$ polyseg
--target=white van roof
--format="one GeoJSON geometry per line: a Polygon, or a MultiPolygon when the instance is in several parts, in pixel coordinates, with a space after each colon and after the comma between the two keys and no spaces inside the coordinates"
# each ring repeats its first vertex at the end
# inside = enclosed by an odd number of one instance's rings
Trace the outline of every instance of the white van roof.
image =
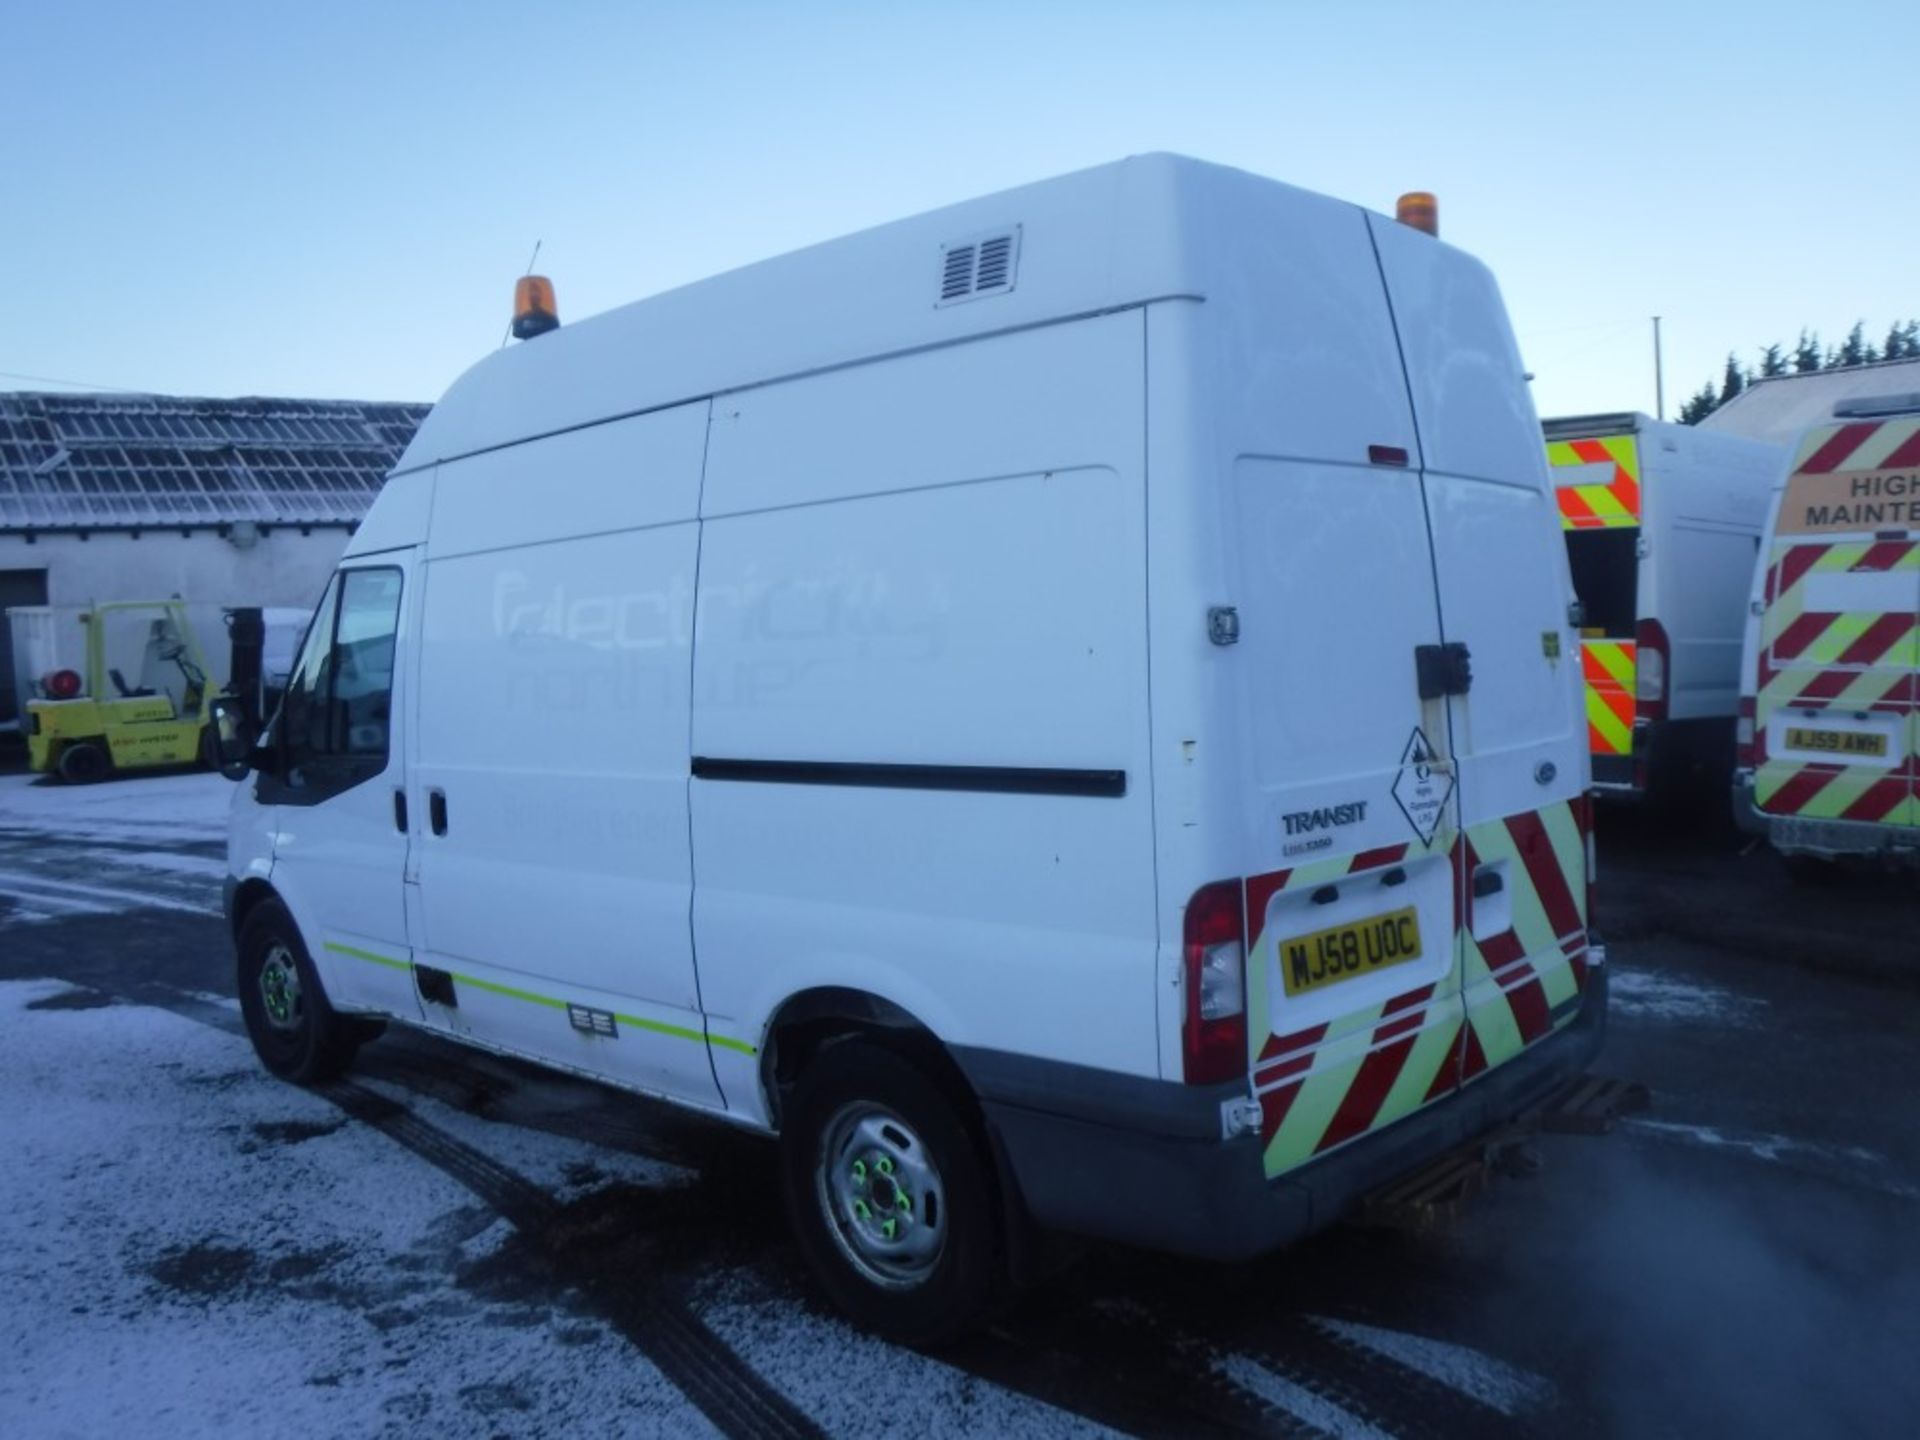
{"type": "Polygon", "coordinates": [[[1132,158],[936,210],[755,264],[621,307],[490,355],[459,378],[425,421],[394,473],[582,425],[882,357],[1174,297],[1205,299],[1211,259],[1248,231],[1234,226],[1235,197],[1289,191],[1304,218],[1354,206],[1243,172],[1170,154],[1132,158]]]}

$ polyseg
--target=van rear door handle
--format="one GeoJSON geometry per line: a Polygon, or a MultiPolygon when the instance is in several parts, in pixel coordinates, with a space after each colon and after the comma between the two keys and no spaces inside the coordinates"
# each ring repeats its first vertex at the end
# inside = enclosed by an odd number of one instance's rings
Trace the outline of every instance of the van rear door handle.
{"type": "Polygon", "coordinates": [[[448,825],[447,805],[445,793],[436,787],[428,791],[430,827],[433,833],[442,836],[447,833],[448,825]]]}
{"type": "Polygon", "coordinates": [[[409,827],[408,807],[405,791],[397,787],[393,793],[394,819],[396,830],[403,834],[407,832],[409,827]]]}
{"type": "Polygon", "coordinates": [[[1470,654],[1464,642],[1447,642],[1443,644],[1428,644],[1415,646],[1418,692],[1422,701],[1449,695],[1464,695],[1469,692],[1472,680],[1470,654]]]}

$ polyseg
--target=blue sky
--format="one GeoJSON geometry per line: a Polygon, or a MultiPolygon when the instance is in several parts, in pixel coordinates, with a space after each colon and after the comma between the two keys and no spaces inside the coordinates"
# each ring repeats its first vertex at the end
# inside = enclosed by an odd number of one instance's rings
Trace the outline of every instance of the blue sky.
{"type": "MultiPolygon", "coordinates": [[[[14,0],[0,51],[0,120],[9,171],[0,258],[14,285],[0,322],[0,371],[170,392],[429,399],[502,336],[512,284],[537,238],[565,318],[577,318],[738,264],[951,201],[1145,150],[1179,150],[1385,209],[1409,187],[1439,192],[1444,236],[1487,259],[1501,279],[1544,414],[1653,406],[1648,315],[1665,315],[1669,412],[1725,359],[1812,325],[1831,343],[1862,317],[1877,342],[1890,319],[1920,313],[1911,67],[1920,47],[1920,3],[1779,4],[1206,3],[688,4],[28,4],[14,0]]],[[[1,375],[0,388],[53,388],[1,375]]]]}

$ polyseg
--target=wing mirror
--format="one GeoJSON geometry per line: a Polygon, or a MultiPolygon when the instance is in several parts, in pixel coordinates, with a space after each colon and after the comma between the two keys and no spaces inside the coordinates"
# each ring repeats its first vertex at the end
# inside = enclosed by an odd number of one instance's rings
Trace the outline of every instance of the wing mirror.
{"type": "Polygon", "coordinates": [[[211,757],[216,769],[229,780],[241,781],[253,770],[271,771],[274,767],[274,751],[258,743],[254,720],[243,703],[236,697],[223,695],[214,698],[210,703],[208,719],[211,757]]]}

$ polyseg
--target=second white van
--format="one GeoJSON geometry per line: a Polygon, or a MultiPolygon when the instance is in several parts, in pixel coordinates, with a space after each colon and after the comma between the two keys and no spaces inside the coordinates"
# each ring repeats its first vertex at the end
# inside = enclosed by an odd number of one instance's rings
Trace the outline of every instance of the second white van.
{"type": "Polygon", "coordinates": [[[1549,419],[1543,427],[1581,616],[1581,659],[1585,677],[1585,712],[1596,790],[1605,797],[1671,799],[1686,791],[1719,799],[1732,776],[1741,648],[1748,600],[1771,490],[1785,456],[1780,446],[1626,413],[1549,419]]]}

